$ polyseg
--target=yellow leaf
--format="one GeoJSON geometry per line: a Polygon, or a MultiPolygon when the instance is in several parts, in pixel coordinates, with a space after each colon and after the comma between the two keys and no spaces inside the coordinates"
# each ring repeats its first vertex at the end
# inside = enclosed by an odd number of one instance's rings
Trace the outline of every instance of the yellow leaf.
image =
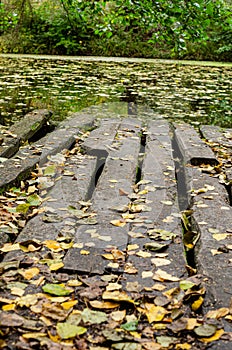
{"type": "Polygon", "coordinates": [[[147,310],[145,312],[149,323],[162,321],[167,312],[166,309],[161,306],[157,306],[153,304],[149,304],[147,303],[146,302],[145,307],[147,310]]]}
{"type": "Polygon", "coordinates": [[[48,295],[46,295],[47,299],[48,299],[52,302],[57,303],[63,303],[69,300],[69,297],[66,296],[66,297],[61,296],[55,297],[48,295]]]}
{"type": "Polygon", "coordinates": [[[88,255],[91,253],[89,251],[82,249],[80,252],[81,255],[88,255]]]}
{"type": "Polygon", "coordinates": [[[134,302],[129,295],[128,295],[123,291],[119,291],[118,290],[111,292],[112,291],[107,291],[103,292],[102,299],[105,300],[123,301],[127,301],[131,303],[135,303],[134,302]]]}
{"type": "Polygon", "coordinates": [[[200,299],[198,299],[192,303],[191,307],[193,311],[197,311],[202,305],[204,301],[204,299],[201,295],[199,298],[200,299]]]}
{"type": "Polygon", "coordinates": [[[52,326],[52,321],[51,323],[50,319],[46,318],[48,317],[42,316],[39,318],[46,326],[52,326]]]}
{"type": "Polygon", "coordinates": [[[61,306],[66,310],[68,310],[78,303],[78,301],[76,300],[72,300],[70,301],[69,301],[61,303],[61,306]]]}
{"type": "Polygon", "coordinates": [[[137,244],[129,244],[127,247],[127,251],[130,251],[135,250],[139,248],[139,245],[137,244]]]}
{"type": "Polygon", "coordinates": [[[173,281],[173,282],[181,280],[179,278],[171,275],[165,271],[160,269],[158,269],[155,273],[153,279],[161,281],[173,281]]]}
{"type": "Polygon", "coordinates": [[[30,280],[31,279],[40,273],[40,270],[36,267],[32,268],[30,268],[26,270],[19,270],[19,272],[26,280],[30,280]]]}
{"type": "Polygon", "coordinates": [[[191,349],[191,345],[187,343],[183,343],[185,344],[176,344],[175,349],[178,350],[190,350],[191,349]]]}
{"type": "Polygon", "coordinates": [[[25,290],[21,288],[15,287],[14,286],[11,290],[11,293],[12,295],[23,296],[25,292],[25,290]]]}
{"type": "Polygon", "coordinates": [[[141,250],[137,252],[136,255],[144,258],[148,258],[152,256],[153,255],[149,252],[141,251],[141,250]]]}
{"type": "Polygon", "coordinates": [[[82,285],[82,282],[78,280],[69,280],[67,283],[67,285],[73,287],[77,287],[82,285]]]}
{"type": "Polygon", "coordinates": [[[223,233],[222,234],[218,233],[219,234],[213,234],[213,238],[218,241],[226,239],[229,234],[223,233]]]}
{"type": "Polygon", "coordinates": [[[213,310],[209,311],[206,315],[207,318],[211,318],[218,319],[227,315],[228,315],[230,310],[227,308],[219,308],[221,309],[213,310]]]}
{"type": "Polygon", "coordinates": [[[198,327],[198,323],[197,319],[193,318],[188,318],[186,319],[187,323],[186,329],[189,330],[193,330],[197,325],[198,327]]]}
{"type": "Polygon", "coordinates": [[[122,220],[114,220],[110,221],[111,224],[118,227],[124,227],[126,224],[126,222],[122,220]]]}
{"type": "Polygon", "coordinates": [[[120,310],[122,311],[117,311],[111,312],[110,317],[111,315],[111,317],[114,321],[119,322],[123,320],[125,318],[126,314],[126,310],[120,310]]]}
{"type": "Polygon", "coordinates": [[[122,216],[122,218],[126,220],[127,219],[134,219],[135,217],[135,215],[133,214],[128,213],[124,213],[120,216],[122,216]]]}
{"type": "Polygon", "coordinates": [[[163,266],[171,264],[171,261],[167,259],[161,258],[155,258],[151,259],[151,262],[158,267],[161,266],[163,266]]]}
{"type": "Polygon", "coordinates": [[[47,334],[45,333],[36,332],[32,332],[30,333],[26,333],[21,336],[25,339],[37,339],[41,337],[46,337],[47,334]]]}
{"type": "Polygon", "coordinates": [[[60,251],[63,249],[60,247],[60,243],[54,240],[47,240],[42,243],[49,249],[53,251],[60,251]]]}
{"type": "Polygon", "coordinates": [[[15,309],[15,304],[6,304],[8,305],[3,305],[2,308],[3,311],[10,311],[15,309]]]}
{"type": "Polygon", "coordinates": [[[153,272],[151,271],[144,271],[142,272],[142,276],[143,280],[145,278],[152,278],[153,276],[153,272]]]}
{"type": "Polygon", "coordinates": [[[56,262],[56,263],[49,265],[50,271],[57,271],[58,270],[64,266],[64,263],[62,262],[56,262]]]}
{"type": "Polygon", "coordinates": [[[13,244],[9,243],[5,243],[1,249],[0,247],[0,251],[5,252],[15,251],[16,250],[20,250],[20,244],[18,243],[13,244]]]}
{"type": "Polygon", "coordinates": [[[218,330],[217,330],[214,335],[208,338],[200,338],[200,342],[201,341],[205,343],[209,343],[217,340],[221,338],[220,337],[224,334],[224,330],[222,329],[218,330]]]}
{"type": "Polygon", "coordinates": [[[129,332],[132,337],[135,338],[140,339],[141,338],[141,334],[139,334],[139,333],[135,331],[130,331],[132,332],[129,332]]]}
{"type": "Polygon", "coordinates": [[[130,263],[126,263],[124,268],[124,272],[128,274],[135,274],[139,271],[130,263]]]}
{"type": "Polygon", "coordinates": [[[95,308],[100,309],[110,309],[117,308],[120,304],[118,303],[106,301],[102,301],[94,300],[93,301],[89,301],[90,305],[95,308]]]}
{"type": "Polygon", "coordinates": [[[73,248],[77,248],[82,249],[84,245],[83,243],[74,243],[73,246],[73,248]]]}
{"type": "Polygon", "coordinates": [[[213,256],[221,254],[223,254],[223,252],[221,252],[216,249],[211,249],[211,252],[213,256]]]}
{"type": "Polygon", "coordinates": [[[156,283],[151,287],[153,290],[162,291],[166,289],[166,286],[162,284],[158,283],[156,283]]]}
{"type": "Polygon", "coordinates": [[[68,243],[62,242],[59,243],[61,248],[65,250],[72,248],[74,244],[73,242],[68,243]]]}
{"type": "Polygon", "coordinates": [[[114,260],[114,256],[110,253],[105,253],[107,254],[102,254],[102,257],[108,260],[114,260]]]}
{"type": "Polygon", "coordinates": [[[119,180],[111,179],[108,181],[112,183],[117,183],[118,181],[119,180]]]}

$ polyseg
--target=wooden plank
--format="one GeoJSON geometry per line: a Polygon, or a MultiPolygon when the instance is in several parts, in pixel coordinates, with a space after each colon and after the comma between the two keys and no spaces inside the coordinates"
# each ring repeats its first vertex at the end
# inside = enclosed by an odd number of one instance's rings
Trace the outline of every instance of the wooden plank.
{"type": "Polygon", "coordinates": [[[193,165],[208,164],[215,165],[219,164],[213,152],[209,146],[201,140],[199,135],[196,131],[191,125],[185,124],[175,124],[174,136],[185,164],[189,163],[193,165]]]}
{"type": "Polygon", "coordinates": [[[217,178],[208,175],[200,172],[199,169],[192,169],[192,188],[193,204],[192,208],[193,212],[192,217],[196,230],[200,235],[195,251],[195,257],[198,273],[202,274],[205,278],[205,282],[207,287],[207,292],[205,300],[205,307],[209,307],[216,302],[218,308],[222,306],[229,306],[231,297],[230,292],[232,288],[231,272],[229,267],[232,256],[231,250],[225,248],[231,243],[232,225],[232,209],[229,203],[228,194],[223,185],[219,183],[217,178]],[[224,233],[226,237],[219,236],[224,233]]]}
{"type": "Polygon", "coordinates": [[[204,125],[200,126],[200,131],[202,135],[207,141],[211,143],[215,143],[221,146],[229,148],[232,148],[232,129],[224,129],[218,126],[208,125],[204,125]]]}
{"type": "MultiPolygon", "coordinates": [[[[138,281],[139,285],[148,292],[155,292],[152,288],[156,281],[153,279],[156,272],[159,268],[174,276],[179,278],[186,274],[183,248],[181,242],[182,230],[177,199],[177,190],[175,178],[175,167],[172,155],[172,148],[169,125],[165,120],[157,120],[148,123],[148,133],[142,170],[142,180],[139,189],[142,193],[138,198],[138,203],[143,199],[143,203],[150,208],[150,211],[143,211],[137,214],[135,220],[131,222],[131,228],[129,244],[138,246],[133,255],[128,250],[128,255],[127,263],[137,269],[136,275],[125,274],[126,282],[138,281]],[[146,248],[155,243],[167,244],[166,248],[162,250],[162,253],[167,253],[166,258],[171,264],[160,267],[156,266],[152,259],[157,258],[157,255],[160,251],[153,251],[146,248]],[[161,239],[162,235],[161,231],[169,233],[170,237],[167,241],[161,239]],[[142,252],[141,256],[137,256],[138,250],[142,252]],[[150,253],[151,257],[146,257],[146,253],[150,253]],[[150,272],[150,276],[146,276],[146,272],[150,272]],[[139,231],[141,236],[137,235],[139,231]]],[[[178,284],[175,282],[170,282],[166,285],[171,288],[178,284]]]]}
{"type": "MultiPolygon", "coordinates": [[[[39,208],[43,212],[30,220],[17,238],[18,242],[34,239],[41,241],[49,239],[56,240],[59,236],[69,237],[71,238],[75,232],[76,221],[79,220],[74,210],[70,210],[70,206],[79,210],[82,206],[81,201],[85,201],[91,181],[92,174],[96,165],[96,158],[79,154],[71,156],[73,157],[64,164],[62,171],[63,175],[58,177],[57,181],[54,182],[54,186],[46,192],[45,190],[41,190],[46,199],[39,208]],[[64,175],[68,173],[70,172],[70,175],[64,175]]],[[[10,260],[15,259],[15,252],[13,253],[8,253],[5,260],[10,260]]],[[[16,254],[23,254],[19,252],[16,254]]],[[[50,165],[51,161],[47,164],[50,165]]]]}
{"type": "MultiPolygon", "coordinates": [[[[120,249],[125,249],[128,241],[128,237],[127,233],[129,228],[128,224],[122,227],[118,226],[112,226],[111,220],[122,220],[121,213],[111,209],[120,206],[126,206],[131,201],[125,196],[120,196],[120,190],[131,193],[133,185],[135,181],[139,150],[140,150],[140,140],[139,136],[140,128],[140,124],[136,121],[127,119],[120,124],[117,132],[117,136],[108,147],[109,153],[102,173],[92,197],[92,205],[91,209],[97,214],[96,218],[97,222],[96,225],[88,227],[81,225],[76,229],[75,238],[75,243],[82,244],[86,249],[91,248],[91,254],[84,256],[80,253],[82,248],[78,248],[70,249],[64,261],[65,265],[65,269],[70,270],[80,271],[84,273],[92,273],[103,274],[108,268],[109,261],[103,259],[102,254],[113,247],[120,249]]],[[[105,149],[106,144],[99,145],[100,149],[105,149]]],[[[97,138],[92,149],[96,149],[95,143],[97,138]]],[[[119,271],[121,267],[115,269],[119,271]]]]}
{"type": "Polygon", "coordinates": [[[41,167],[47,160],[49,156],[59,153],[62,149],[70,149],[76,140],[76,136],[79,132],[78,124],[80,128],[90,125],[94,120],[93,116],[86,116],[86,120],[82,115],[79,121],[77,117],[73,117],[72,121],[65,121],[60,127],[33,144],[22,148],[19,151],[14,157],[0,164],[0,186],[1,192],[14,184],[26,178],[35,167],[38,162],[41,167]]]}
{"type": "Polygon", "coordinates": [[[0,157],[4,157],[9,158],[15,154],[18,150],[20,145],[31,138],[45,125],[52,114],[49,110],[43,109],[45,110],[35,110],[27,114],[19,121],[14,124],[14,125],[10,127],[8,135],[3,137],[3,142],[0,148],[0,157]]]}

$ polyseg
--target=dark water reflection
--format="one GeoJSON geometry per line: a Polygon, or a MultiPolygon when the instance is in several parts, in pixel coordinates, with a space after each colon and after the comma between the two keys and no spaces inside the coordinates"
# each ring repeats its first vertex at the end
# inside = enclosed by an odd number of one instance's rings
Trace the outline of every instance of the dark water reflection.
{"type": "Polygon", "coordinates": [[[141,105],[146,105],[154,110],[154,117],[162,116],[171,120],[184,120],[185,122],[205,124],[215,124],[226,127],[232,127],[232,110],[231,106],[232,94],[232,67],[215,67],[193,66],[174,64],[122,62],[104,62],[54,60],[46,60],[30,58],[12,58],[0,57],[0,124],[9,125],[29,111],[38,108],[48,108],[54,111],[54,120],[61,120],[71,113],[92,105],[107,102],[131,101],[141,105]]]}

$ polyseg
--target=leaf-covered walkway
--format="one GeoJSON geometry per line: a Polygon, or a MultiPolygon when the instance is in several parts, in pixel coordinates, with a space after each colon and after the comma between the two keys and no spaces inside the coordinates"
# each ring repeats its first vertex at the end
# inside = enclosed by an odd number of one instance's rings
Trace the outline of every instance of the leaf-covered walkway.
{"type": "MultiPolygon", "coordinates": [[[[231,129],[223,130],[217,127],[201,126],[199,132],[187,124],[171,124],[161,118],[143,124],[139,121],[137,107],[128,103],[128,117],[120,118],[120,114],[111,119],[104,119],[104,107],[97,107],[75,115],[52,132],[27,146],[20,147],[25,131],[8,130],[4,135],[0,150],[2,159],[0,181],[2,191],[1,200],[2,261],[0,265],[1,271],[1,347],[8,349],[122,349],[126,350],[139,349],[227,349],[232,337],[231,280],[232,244],[231,173],[231,129]],[[15,242],[5,242],[8,236],[15,242]],[[15,149],[7,153],[13,143],[15,149]]],[[[37,127],[43,125],[40,121],[49,118],[47,111],[37,111],[37,127]]]]}

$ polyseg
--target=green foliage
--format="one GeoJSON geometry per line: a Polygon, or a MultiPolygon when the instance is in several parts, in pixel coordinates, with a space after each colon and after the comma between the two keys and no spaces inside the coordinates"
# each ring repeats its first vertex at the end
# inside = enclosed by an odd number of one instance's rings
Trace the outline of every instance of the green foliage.
{"type": "Polygon", "coordinates": [[[2,46],[4,51],[10,51],[58,54],[82,54],[126,56],[161,57],[211,59],[228,59],[231,54],[232,25],[231,12],[231,6],[221,0],[161,0],[157,1],[117,0],[112,1],[100,0],[47,0],[37,3],[31,0],[10,0],[7,6],[0,4],[0,33],[5,41],[2,46]],[[12,35],[13,41],[7,40],[7,33],[12,35]]]}

